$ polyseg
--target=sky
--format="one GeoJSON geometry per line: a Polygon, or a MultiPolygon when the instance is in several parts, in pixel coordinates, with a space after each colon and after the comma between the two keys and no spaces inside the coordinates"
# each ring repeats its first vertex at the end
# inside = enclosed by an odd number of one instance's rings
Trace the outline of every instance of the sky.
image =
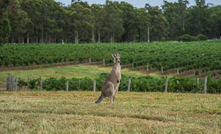
{"type": "MultiPolygon", "coordinates": [[[[161,7],[162,4],[163,6],[163,0],[109,0],[112,1],[119,1],[119,2],[123,1],[128,3],[134,6],[135,7],[139,8],[143,8],[147,2],[149,4],[152,6],[157,6],[161,7]]],[[[105,4],[105,1],[107,0],[83,0],[81,1],[86,1],[89,5],[94,4],[105,4]]],[[[211,3],[215,5],[221,5],[221,0],[206,0],[206,3],[211,3]]],[[[71,0],[54,0],[57,2],[61,2],[65,4],[67,6],[69,4],[71,4],[71,0]]],[[[188,0],[190,4],[188,6],[196,5],[195,4],[195,0],[188,0]]],[[[169,2],[176,2],[179,0],[166,0],[169,2]]]]}

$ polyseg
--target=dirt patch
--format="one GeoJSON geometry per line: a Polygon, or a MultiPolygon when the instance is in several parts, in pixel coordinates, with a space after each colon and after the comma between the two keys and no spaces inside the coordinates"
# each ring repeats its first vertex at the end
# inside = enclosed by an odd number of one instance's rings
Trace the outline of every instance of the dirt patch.
{"type": "Polygon", "coordinates": [[[141,73],[145,74],[148,74],[156,72],[157,72],[161,71],[157,69],[153,69],[149,70],[141,73]]]}
{"type": "Polygon", "coordinates": [[[171,70],[169,71],[163,72],[163,74],[159,74],[157,75],[162,76],[172,74],[177,73],[177,70],[171,70]]]}
{"type": "Polygon", "coordinates": [[[213,79],[219,79],[221,76],[221,75],[218,75],[212,78],[213,79]]]}
{"type": "Polygon", "coordinates": [[[205,74],[201,74],[193,77],[194,78],[204,78],[210,74],[208,73],[203,73],[205,74]]]}
{"type": "Polygon", "coordinates": [[[6,91],[6,88],[0,88],[0,91],[6,91]]]}
{"type": "Polygon", "coordinates": [[[194,70],[190,71],[177,75],[177,77],[186,77],[186,76],[194,74],[194,70]]]}
{"type": "Polygon", "coordinates": [[[0,71],[4,71],[19,70],[28,70],[37,69],[46,68],[50,68],[64,66],[76,65],[85,63],[87,62],[80,62],[82,63],[79,62],[77,63],[70,63],[66,64],[52,65],[45,66],[35,67],[29,67],[25,66],[24,68],[14,68],[4,69],[0,69],[0,71]]]}
{"type": "Polygon", "coordinates": [[[139,68],[128,70],[131,71],[136,71],[145,70],[145,67],[139,67],[139,68]]]}

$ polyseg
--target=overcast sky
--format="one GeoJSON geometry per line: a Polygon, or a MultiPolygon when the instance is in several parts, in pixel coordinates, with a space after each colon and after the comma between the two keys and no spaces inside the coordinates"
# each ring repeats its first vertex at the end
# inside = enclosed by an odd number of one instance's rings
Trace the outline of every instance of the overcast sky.
{"type": "MultiPolygon", "coordinates": [[[[146,3],[150,4],[152,6],[157,6],[161,7],[162,4],[163,6],[163,0],[109,0],[112,1],[119,1],[119,2],[123,1],[129,3],[135,7],[140,8],[144,7],[146,3]]],[[[105,4],[105,1],[107,0],[81,0],[84,1],[88,2],[89,5],[94,4],[105,4]]],[[[221,5],[221,0],[206,0],[206,3],[211,3],[215,5],[221,5]]],[[[55,0],[55,1],[64,3],[67,7],[68,4],[71,4],[71,0],[55,0]]],[[[195,0],[188,0],[190,4],[187,6],[195,5],[195,0]]],[[[169,2],[176,2],[179,0],[166,0],[169,2]]]]}

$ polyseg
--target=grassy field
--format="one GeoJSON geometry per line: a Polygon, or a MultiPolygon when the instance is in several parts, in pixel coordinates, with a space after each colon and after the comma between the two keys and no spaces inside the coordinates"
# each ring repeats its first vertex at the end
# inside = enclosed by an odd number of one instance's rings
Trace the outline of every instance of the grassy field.
{"type": "Polygon", "coordinates": [[[221,94],[188,94],[156,93],[119,92],[116,97],[115,103],[110,106],[109,101],[107,98],[100,104],[93,103],[98,99],[100,92],[42,92],[32,91],[30,92],[0,92],[0,133],[80,133],[161,133],[159,134],[168,133],[178,134],[181,133],[194,133],[198,134],[203,133],[221,133],[221,94]]]}
{"type": "MultiPolygon", "coordinates": [[[[43,79],[51,77],[59,78],[62,76],[66,77],[67,78],[83,78],[87,77],[92,78],[97,78],[102,73],[110,73],[112,68],[113,67],[100,67],[100,68],[96,65],[90,66],[86,66],[82,64],[80,65],[76,65],[59,67],[51,68],[38,69],[28,70],[23,70],[5,71],[0,71],[0,87],[5,87],[6,82],[8,75],[9,74],[13,75],[18,78],[27,79],[29,75],[30,80],[31,79],[39,78],[41,76],[43,79]]],[[[128,71],[128,69],[122,69],[122,74],[129,76],[133,76],[137,77],[142,76],[146,76],[143,74],[139,71],[128,71]]]]}

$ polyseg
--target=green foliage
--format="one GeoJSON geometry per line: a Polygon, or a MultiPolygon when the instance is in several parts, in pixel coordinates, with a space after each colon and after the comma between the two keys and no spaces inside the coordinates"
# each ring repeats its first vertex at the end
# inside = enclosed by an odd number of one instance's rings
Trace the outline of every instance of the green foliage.
{"type": "Polygon", "coordinates": [[[201,34],[197,36],[199,40],[207,40],[208,38],[204,35],[201,34]]]}
{"type": "Polygon", "coordinates": [[[161,37],[160,41],[166,41],[166,38],[165,37],[161,37]]]}
{"type": "MultiPolygon", "coordinates": [[[[142,77],[131,77],[131,87],[130,91],[141,92],[164,92],[165,86],[165,78],[157,79],[154,78],[150,76],[144,76],[142,77]]],[[[65,91],[66,89],[66,81],[69,81],[69,91],[79,90],[79,79],[74,78],[70,79],[64,78],[66,77],[61,77],[60,79],[56,79],[56,78],[51,77],[44,80],[43,81],[43,90],[50,91],[61,91],[61,90],[65,91]]],[[[186,78],[180,78],[172,77],[174,78],[169,78],[168,88],[168,92],[199,92],[203,88],[197,89],[197,84],[195,80],[196,79],[186,78]]],[[[80,79],[80,90],[83,91],[92,91],[93,89],[93,80],[87,77],[83,79],[80,79]]],[[[208,88],[210,93],[221,93],[221,90],[218,88],[216,88],[221,86],[221,81],[220,84],[217,80],[213,80],[209,78],[208,79],[208,88]]],[[[127,91],[128,80],[129,78],[122,74],[122,80],[119,89],[119,91],[127,91]]],[[[96,79],[96,85],[97,91],[101,91],[103,83],[107,76],[105,75],[101,75],[100,77],[96,79]]],[[[30,80],[29,85],[30,83],[30,89],[37,89],[39,85],[40,80],[39,78],[37,79],[30,80]]],[[[27,85],[27,83],[23,81],[19,81],[20,85],[28,86],[27,85]]],[[[201,80],[200,78],[200,83],[203,83],[203,79],[201,80]]],[[[212,75],[215,76],[215,74],[212,75]]]]}
{"type": "Polygon", "coordinates": [[[184,34],[182,37],[182,41],[184,42],[188,42],[192,41],[192,39],[190,35],[188,34],[184,34]]]}
{"type": "Polygon", "coordinates": [[[10,21],[6,18],[4,18],[2,22],[0,20],[0,45],[1,45],[8,42],[8,39],[10,35],[11,29],[10,21]]]}
{"type": "Polygon", "coordinates": [[[199,70],[196,70],[195,75],[199,75],[199,70]]]}
{"type": "Polygon", "coordinates": [[[191,41],[199,41],[200,39],[199,38],[195,36],[191,36],[191,41]]]}

